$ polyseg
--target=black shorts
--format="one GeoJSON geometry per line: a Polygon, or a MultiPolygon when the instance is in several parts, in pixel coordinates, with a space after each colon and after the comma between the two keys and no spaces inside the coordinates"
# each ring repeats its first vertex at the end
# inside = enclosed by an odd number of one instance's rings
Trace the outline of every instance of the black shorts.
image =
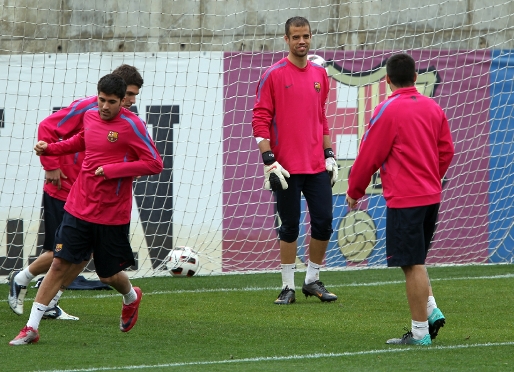
{"type": "Polygon", "coordinates": [[[279,239],[289,243],[296,241],[299,235],[299,227],[301,215],[301,198],[302,192],[308,206],[312,238],[323,241],[329,240],[333,231],[332,226],[333,215],[332,210],[333,203],[330,177],[326,171],[315,174],[293,174],[287,179],[288,189],[276,191],[275,195],[277,203],[277,210],[281,221],[281,225],[279,229],[279,239]]]}
{"type": "Polygon", "coordinates": [[[108,278],[129,267],[136,264],[129,241],[129,224],[119,225],[105,225],[88,222],[73,216],[65,211],[62,223],[56,235],[55,244],[54,256],[76,264],[80,264],[84,261],[89,259],[92,252],[96,271],[100,278],[108,278]]]}
{"type": "Polygon", "coordinates": [[[42,249],[46,251],[53,251],[55,244],[55,235],[62,221],[64,213],[64,208],[65,202],[61,200],[55,198],[51,196],[45,192],[43,192],[43,212],[44,226],[45,236],[44,243],[42,249]]]}
{"type": "Polygon", "coordinates": [[[387,263],[388,267],[398,267],[424,264],[435,229],[438,215],[439,203],[432,205],[408,208],[387,208],[386,233],[386,249],[387,263]]]}

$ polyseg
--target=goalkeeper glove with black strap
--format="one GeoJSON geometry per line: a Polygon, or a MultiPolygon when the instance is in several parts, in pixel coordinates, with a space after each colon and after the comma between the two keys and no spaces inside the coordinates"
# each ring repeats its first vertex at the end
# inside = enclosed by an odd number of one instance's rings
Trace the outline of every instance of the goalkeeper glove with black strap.
{"type": "Polygon", "coordinates": [[[332,148],[326,148],[324,151],[326,169],[331,179],[331,186],[333,187],[337,180],[338,176],[338,165],[335,160],[334,155],[332,148]]]}
{"type": "Polygon", "coordinates": [[[262,157],[264,164],[264,168],[265,180],[264,189],[273,191],[284,190],[288,188],[288,185],[285,177],[289,178],[290,176],[289,172],[282,167],[275,159],[274,155],[271,151],[267,151],[262,153],[262,157]]]}

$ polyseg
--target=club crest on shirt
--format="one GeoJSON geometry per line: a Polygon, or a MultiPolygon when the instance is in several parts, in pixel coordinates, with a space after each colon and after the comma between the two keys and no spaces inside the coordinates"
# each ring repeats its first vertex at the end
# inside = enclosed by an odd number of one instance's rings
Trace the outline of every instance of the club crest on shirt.
{"type": "Polygon", "coordinates": [[[318,82],[314,82],[314,89],[319,93],[321,89],[321,84],[318,82]]]}
{"type": "Polygon", "coordinates": [[[62,250],[62,246],[64,245],[60,244],[56,244],[55,248],[55,252],[58,252],[62,250]]]}
{"type": "Polygon", "coordinates": [[[108,141],[112,142],[116,142],[118,138],[118,132],[113,131],[109,131],[108,135],[107,136],[108,141]]]}

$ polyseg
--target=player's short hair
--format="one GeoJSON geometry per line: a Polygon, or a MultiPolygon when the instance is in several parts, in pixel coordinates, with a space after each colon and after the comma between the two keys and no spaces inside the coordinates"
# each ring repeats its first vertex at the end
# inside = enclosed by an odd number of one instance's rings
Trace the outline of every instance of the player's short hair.
{"type": "Polygon", "coordinates": [[[114,74],[121,76],[125,81],[127,85],[134,85],[141,89],[144,82],[142,76],[138,71],[136,67],[126,64],[122,64],[111,72],[114,74]]]}
{"type": "Polygon", "coordinates": [[[398,87],[402,87],[413,86],[415,82],[416,73],[415,62],[413,58],[409,55],[405,53],[400,53],[394,55],[387,60],[386,65],[386,72],[390,79],[392,84],[398,87]]]}
{"type": "Polygon", "coordinates": [[[97,87],[98,94],[103,93],[107,95],[116,95],[121,100],[125,97],[127,88],[127,84],[121,76],[114,74],[107,74],[101,78],[98,82],[97,87]]]}
{"type": "Polygon", "coordinates": [[[308,26],[309,28],[309,32],[311,32],[311,29],[309,21],[306,18],[298,16],[296,16],[288,19],[285,24],[285,35],[289,37],[290,33],[290,27],[301,27],[308,26]]]}

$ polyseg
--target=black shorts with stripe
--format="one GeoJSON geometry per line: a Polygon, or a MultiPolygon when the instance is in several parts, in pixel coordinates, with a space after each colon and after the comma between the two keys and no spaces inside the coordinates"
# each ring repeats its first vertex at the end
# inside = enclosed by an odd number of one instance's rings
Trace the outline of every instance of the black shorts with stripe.
{"type": "Polygon", "coordinates": [[[129,224],[119,225],[106,225],[93,223],[77,218],[65,211],[62,223],[56,235],[55,242],[54,256],[76,264],[80,264],[84,261],[89,259],[92,252],[96,271],[100,278],[108,278],[129,267],[135,265],[135,261],[129,240],[129,224]]]}

